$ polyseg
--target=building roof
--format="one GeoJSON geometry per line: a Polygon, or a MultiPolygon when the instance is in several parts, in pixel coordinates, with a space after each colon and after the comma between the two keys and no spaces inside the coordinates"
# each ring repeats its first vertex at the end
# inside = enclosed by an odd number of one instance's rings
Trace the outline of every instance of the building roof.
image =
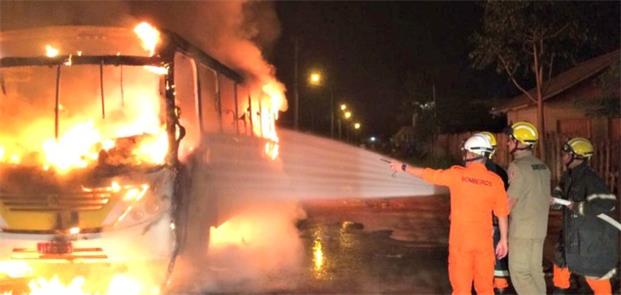
{"type": "MultiPolygon", "coordinates": [[[[552,98],[571,88],[579,83],[596,75],[602,72],[614,63],[619,63],[620,59],[620,49],[601,55],[578,64],[574,67],[554,77],[546,83],[547,90],[543,94],[544,101],[552,98]]],[[[536,104],[523,93],[520,95],[516,96],[492,109],[492,113],[505,113],[509,111],[524,108],[534,105],[536,104]]],[[[528,92],[534,97],[535,95],[535,87],[528,92]]]]}
{"type": "Polygon", "coordinates": [[[415,131],[415,127],[407,125],[409,126],[403,126],[391,137],[394,138],[398,138],[402,136],[414,136],[416,132],[415,131]]]}

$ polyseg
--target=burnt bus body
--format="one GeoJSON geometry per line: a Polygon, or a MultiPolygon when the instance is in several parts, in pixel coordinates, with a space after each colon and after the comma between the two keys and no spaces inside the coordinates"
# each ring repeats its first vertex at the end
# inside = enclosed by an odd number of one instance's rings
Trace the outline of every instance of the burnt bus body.
{"type": "MultiPolygon", "coordinates": [[[[228,136],[259,147],[263,140],[253,136],[252,100],[242,87],[237,87],[243,81],[240,75],[173,33],[162,31],[160,43],[153,54],[145,54],[132,30],[120,28],[85,27],[52,27],[0,33],[2,48],[0,63],[2,94],[0,110],[4,114],[18,114],[0,120],[11,119],[0,131],[0,218],[0,261],[26,261],[37,275],[61,274],[73,267],[79,274],[86,267],[105,264],[111,272],[125,271],[134,264],[146,265],[156,281],[168,278],[180,252],[199,253],[207,249],[209,226],[216,223],[216,208],[207,208],[210,202],[195,199],[206,197],[205,171],[211,158],[207,137],[228,136]],[[52,137],[59,143],[75,118],[86,115],[94,118],[86,126],[109,130],[107,138],[114,137],[107,147],[99,142],[91,158],[80,156],[76,169],[64,167],[38,154],[40,137],[52,137]],[[60,49],[59,55],[45,56],[41,40],[54,40],[60,49]],[[162,148],[157,160],[137,154],[143,146],[162,148]],[[138,100],[137,96],[149,96],[148,103],[138,100]],[[24,126],[28,126],[24,132],[10,131],[24,126]],[[141,128],[145,124],[162,128],[141,128]],[[11,150],[25,151],[11,156],[11,150]],[[31,46],[37,50],[24,50],[24,46],[31,46]],[[117,126],[130,125],[129,131],[117,126]],[[152,74],[147,66],[160,72],[152,74]],[[54,267],[61,264],[63,272],[54,267]],[[159,130],[164,136],[156,137],[159,130]],[[201,225],[188,226],[193,222],[201,225]]],[[[50,152],[71,154],[76,143],[50,152]]],[[[78,143],[88,141],[90,132],[76,138],[78,143]]]]}

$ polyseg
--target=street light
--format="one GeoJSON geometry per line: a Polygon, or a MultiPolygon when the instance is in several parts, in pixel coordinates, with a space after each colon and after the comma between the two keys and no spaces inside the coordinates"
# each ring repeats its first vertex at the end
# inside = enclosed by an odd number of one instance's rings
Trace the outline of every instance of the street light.
{"type": "Polygon", "coordinates": [[[359,122],[355,122],[357,123],[354,123],[354,129],[358,130],[359,128],[360,130],[361,124],[359,122]]]}
{"type": "Polygon", "coordinates": [[[321,73],[314,71],[310,73],[309,79],[309,83],[314,86],[320,86],[322,81],[322,77],[321,73]]]}
{"type": "Polygon", "coordinates": [[[344,114],[344,118],[346,119],[350,119],[352,115],[351,111],[346,111],[344,114]]]}
{"type": "MultiPolygon", "coordinates": [[[[334,115],[335,111],[333,90],[332,85],[328,85],[330,94],[330,134],[331,138],[334,138],[334,115]]],[[[322,83],[323,78],[322,74],[318,71],[311,71],[311,72],[308,79],[310,85],[315,86],[320,86],[324,83],[322,83]]]]}
{"type": "Polygon", "coordinates": [[[340,107],[341,111],[345,111],[347,109],[347,105],[345,104],[341,104],[340,107]]]}

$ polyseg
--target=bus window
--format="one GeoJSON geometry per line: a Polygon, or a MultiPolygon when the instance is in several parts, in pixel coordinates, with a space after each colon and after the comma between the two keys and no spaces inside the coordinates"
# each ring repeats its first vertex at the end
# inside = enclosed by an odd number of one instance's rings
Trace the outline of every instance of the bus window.
{"type": "Polygon", "coordinates": [[[176,100],[176,104],[180,109],[181,115],[179,121],[181,125],[185,128],[186,133],[185,137],[181,142],[179,149],[180,158],[186,155],[196,148],[199,142],[200,134],[197,107],[196,82],[195,63],[193,59],[182,54],[175,53],[174,67],[176,100]]]}
{"type": "Polygon", "coordinates": [[[224,133],[233,134],[237,133],[236,128],[236,120],[238,115],[235,110],[235,82],[220,74],[220,88],[221,92],[222,112],[222,124],[224,133]]]}
{"type": "Polygon", "coordinates": [[[219,118],[219,107],[216,94],[217,86],[216,74],[213,70],[200,64],[198,70],[200,85],[202,118],[201,121],[203,128],[203,132],[208,133],[218,133],[221,129],[219,118]]]}

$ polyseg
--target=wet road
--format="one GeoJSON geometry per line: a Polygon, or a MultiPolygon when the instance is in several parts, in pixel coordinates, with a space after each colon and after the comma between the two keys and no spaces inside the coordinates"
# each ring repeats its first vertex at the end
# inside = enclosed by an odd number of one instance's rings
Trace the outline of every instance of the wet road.
{"type": "MultiPolygon", "coordinates": [[[[450,294],[450,287],[447,273],[449,213],[449,196],[431,196],[427,197],[376,200],[315,201],[305,205],[309,218],[302,223],[301,229],[309,257],[308,268],[313,268],[313,279],[309,279],[307,289],[312,293],[359,293],[450,294]],[[311,263],[317,259],[312,254],[312,246],[321,243],[325,262],[321,267],[311,263]]],[[[561,213],[557,211],[550,214],[547,238],[545,242],[543,268],[546,275],[548,294],[552,293],[551,271],[555,245],[561,225],[561,213]]],[[[573,276],[571,294],[592,294],[583,279],[573,276]]],[[[613,280],[613,294],[620,294],[620,282],[619,275],[613,280]]],[[[510,288],[503,294],[515,294],[514,289],[510,288]]]]}
{"type": "Polygon", "coordinates": [[[309,218],[299,225],[307,251],[307,267],[311,275],[306,281],[303,289],[315,293],[376,293],[445,294],[450,292],[446,270],[448,226],[448,197],[425,197],[405,199],[365,201],[361,200],[312,202],[304,204],[309,218]]]}

